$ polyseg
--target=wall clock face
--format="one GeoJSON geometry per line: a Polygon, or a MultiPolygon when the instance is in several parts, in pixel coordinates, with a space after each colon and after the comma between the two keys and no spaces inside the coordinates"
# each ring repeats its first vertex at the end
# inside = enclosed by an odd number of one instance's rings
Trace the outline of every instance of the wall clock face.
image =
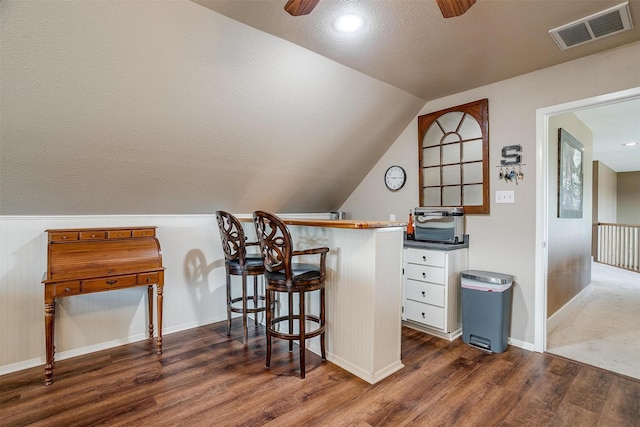
{"type": "Polygon", "coordinates": [[[385,184],[388,189],[392,191],[396,191],[402,188],[406,181],[406,173],[404,169],[400,166],[395,165],[388,168],[385,173],[384,178],[385,184]]]}

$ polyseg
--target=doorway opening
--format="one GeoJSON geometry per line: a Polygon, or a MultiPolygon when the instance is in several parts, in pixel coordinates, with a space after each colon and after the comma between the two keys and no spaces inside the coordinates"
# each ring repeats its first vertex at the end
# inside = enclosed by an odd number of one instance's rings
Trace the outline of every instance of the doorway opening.
{"type": "Polygon", "coordinates": [[[549,226],[549,192],[548,188],[549,182],[550,159],[549,146],[549,119],[557,115],[630,100],[640,99],[640,87],[544,108],[536,110],[536,155],[537,159],[536,166],[537,179],[536,192],[536,237],[535,260],[535,288],[534,349],[538,352],[545,352],[547,348],[547,294],[549,226]]]}

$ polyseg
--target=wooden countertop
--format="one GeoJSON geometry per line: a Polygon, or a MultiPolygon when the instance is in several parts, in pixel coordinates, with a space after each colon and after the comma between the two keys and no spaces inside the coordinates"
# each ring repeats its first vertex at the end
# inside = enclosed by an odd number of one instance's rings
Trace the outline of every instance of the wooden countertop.
{"type": "MultiPolygon", "coordinates": [[[[298,218],[294,219],[280,217],[287,225],[296,226],[307,226],[333,228],[358,229],[374,229],[400,227],[406,227],[406,223],[394,221],[379,221],[357,220],[342,220],[320,219],[302,219],[298,218]]],[[[250,217],[238,217],[239,221],[244,222],[250,222],[254,219],[250,217]]]]}

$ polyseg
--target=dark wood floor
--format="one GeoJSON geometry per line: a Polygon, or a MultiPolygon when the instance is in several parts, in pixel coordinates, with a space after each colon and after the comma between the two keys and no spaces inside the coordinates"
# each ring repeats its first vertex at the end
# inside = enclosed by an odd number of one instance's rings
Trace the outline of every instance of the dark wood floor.
{"type": "Polygon", "coordinates": [[[43,368],[34,368],[0,377],[0,426],[44,425],[49,426],[95,425],[210,426],[405,426],[491,426],[534,425],[551,426],[640,426],[640,381],[552,356],[530,352],[513,347],[501,354],[489,354],[466,345],[458,339],[453,343],[408,329],[403,329],[402,356],[405,368],[375,385],[371,385],[330,363],[322,363],[317,355],[307,352],[307,379],[298,378],[297,351],[288,354],[285,343],[276,341],[271,371],[264,368],[264,340],[261,329],[251,330],[248,351],[242,347],[240,329],[234,329],[231,337],[226,336],[225,323],[219,323],[165,336],[164,355],[153,355],[151,342],[136,343],[58,362],[55,369],[55,382],[46,388],[43,384],[43,368]]]}

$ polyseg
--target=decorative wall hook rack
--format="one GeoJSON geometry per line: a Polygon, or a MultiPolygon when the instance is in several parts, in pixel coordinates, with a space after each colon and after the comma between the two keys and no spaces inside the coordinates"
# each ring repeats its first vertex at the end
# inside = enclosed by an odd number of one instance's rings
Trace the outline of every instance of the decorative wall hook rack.
{"type": "Polygon", "coordinates": [[[524,174],[522,170],[522,166],[526,166],[526,164],[518,164],[517,171],[515,166],[502,166],[504,165],[495,166],[500,168],[498,176],[499,180],[503,180],[506,182],[511,182],[515,181],[517,186],[519,181],[524,180],[524,174]]]}
{"type": "Polygon", "coordinates": [[[500,161],[498,178],[507,182],[515,181],[516,184],[525,177],[521,167],[526,165],[522,163],[522,157],[521,153],[522,149],[521,145],[511,145],[502,147],[502,160],[500,161]]]}

